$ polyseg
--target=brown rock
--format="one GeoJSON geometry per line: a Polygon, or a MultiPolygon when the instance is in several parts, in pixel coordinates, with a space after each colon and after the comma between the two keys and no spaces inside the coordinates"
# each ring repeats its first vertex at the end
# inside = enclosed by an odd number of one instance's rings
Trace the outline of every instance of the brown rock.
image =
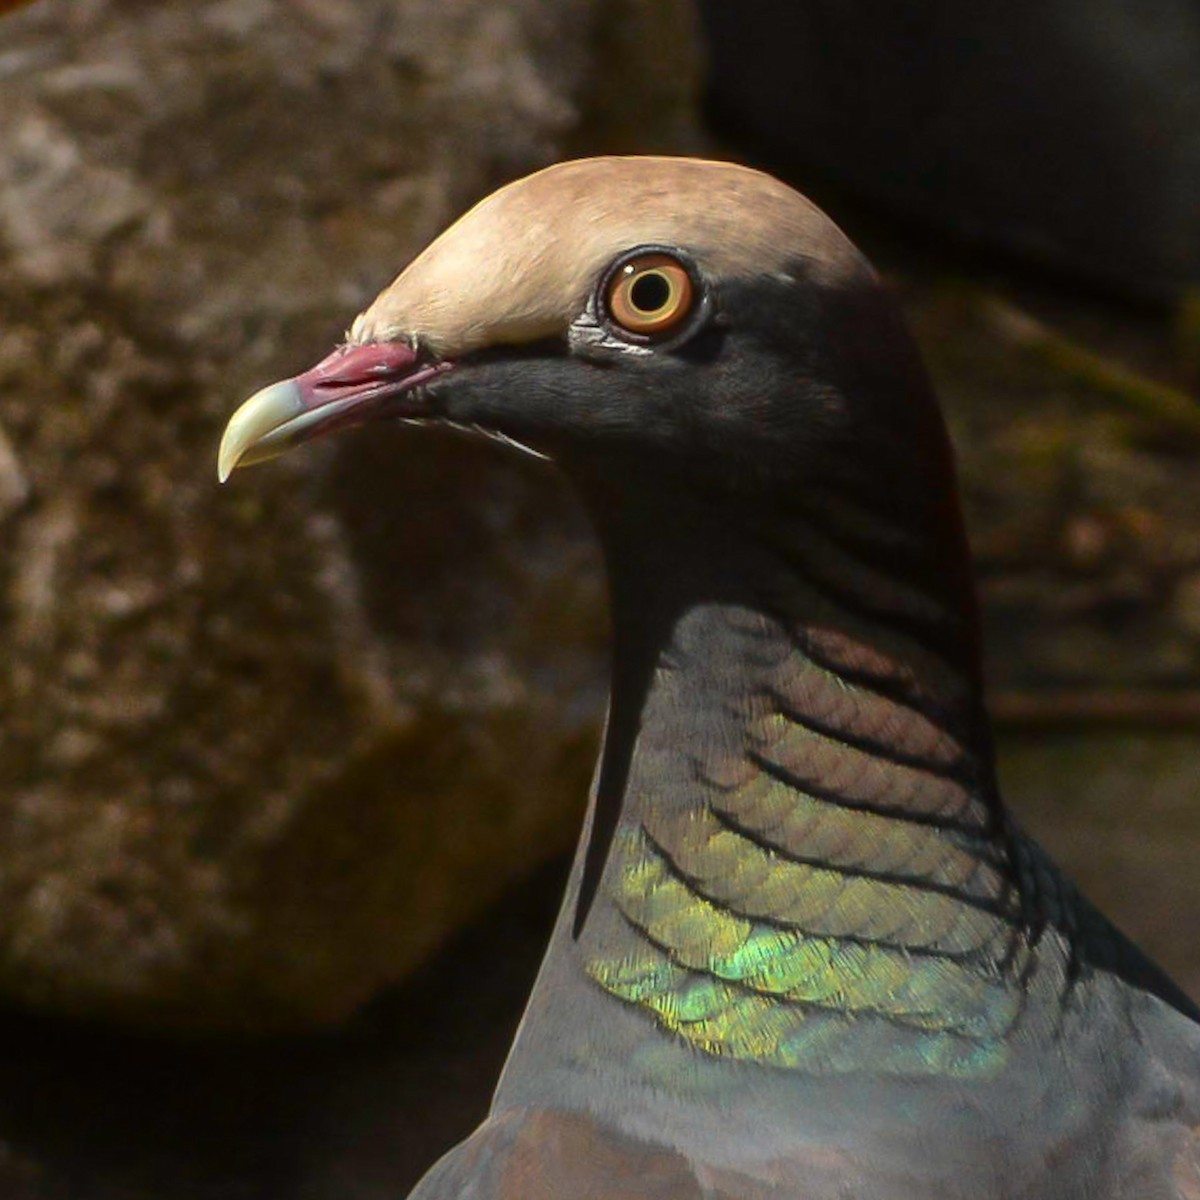
{"type": "Polygon", "coordinates": [[[48,1009],[179,1027],[282,1027],[334,1020],[413,966],[435,942],[520,872],[569,840],[584,793],[602,695],[601,602],[597,568],[576,512],[554,479],[489,447],[387,431],[248,474],[220,491],[213,463],[222,422],[248,390],[321,357],[357,310],[448,218],[504,179],[569,152],[686,147],[698,68],[684,0],[527,0],[48,0],[5,19],[0,89],[0,575],[0,996],[48,1009]]]}

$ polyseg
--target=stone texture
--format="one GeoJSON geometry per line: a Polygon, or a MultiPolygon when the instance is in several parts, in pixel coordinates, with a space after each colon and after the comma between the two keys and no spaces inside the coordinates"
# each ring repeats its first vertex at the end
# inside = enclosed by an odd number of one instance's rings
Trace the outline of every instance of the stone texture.
{"type": "Polygon", "coordinates": [[[173,1027],[287,1027],[336,1020],[404,971],[512,878],[571,839],[585,790],[603,685],[600,581],[578,514],[554,478],[477,444],[376,433],[245,475],[223,491],[215,485],[214,454],[223,421],[249,390],[322,357],[355,313],[444,222],[505,179],[572,152],[688,146],[697,73],[696,40],[681,0],[466,0],[47,0],[5,17],[0,58],[0,617],[0,997],[55,1011],[173,1027]]]}

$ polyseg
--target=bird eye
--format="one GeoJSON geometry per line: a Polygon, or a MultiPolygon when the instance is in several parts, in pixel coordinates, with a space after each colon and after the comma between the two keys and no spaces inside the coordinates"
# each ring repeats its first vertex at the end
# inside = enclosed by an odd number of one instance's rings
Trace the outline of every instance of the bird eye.
{"type": "Polygon", "coordinates": [[[689,271],[677,260],[666,254],[652,253],[638,256],[621,265],[609,281],[606,298],[609,315],[614,322],[626,331],[643,336],[653,336],[673,329],[687,317],[694,305],[695,291],[689,271]]]}

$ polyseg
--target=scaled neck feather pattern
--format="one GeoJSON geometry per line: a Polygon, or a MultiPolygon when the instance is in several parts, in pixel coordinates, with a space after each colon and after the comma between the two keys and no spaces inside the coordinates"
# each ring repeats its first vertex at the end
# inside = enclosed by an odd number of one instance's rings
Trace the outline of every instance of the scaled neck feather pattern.
{"type": "MultiPolygon", "coordinates": [[[[594,984],[706,1056],[821,1074],[871,1071],[897,1075],[987,1076],[1004,1065],[1007,1035],[1019,1021],[1036,952],[1040,903],[1020,881],[1020,853],[996,794],[988,729],[980,706],[974,617],[957,610],[962,598],[926,591],[888,563],[907,562],[902,537],[888,542],[887,524],[857,522],[843,509],[838,538],[800,512],[773,515],[768,528],[728,532],[712,517],[702,547],[712,573],[663,549],[662,530],[643,558],[630,525],[607,537],[618,639],[613,708],[589,851],[604,850],[595,937],[581,936],[586,972],[594,984]],[[855,548],[855,526],[880,544],[855,548]],[[614,817],[608,839],[601,826],[606,803],[614,817]],[[623,782],[616,804],[605,790],[623,782]]],[[[679,529],[673,545],[696,545],[695,532],[679,529]]]]}

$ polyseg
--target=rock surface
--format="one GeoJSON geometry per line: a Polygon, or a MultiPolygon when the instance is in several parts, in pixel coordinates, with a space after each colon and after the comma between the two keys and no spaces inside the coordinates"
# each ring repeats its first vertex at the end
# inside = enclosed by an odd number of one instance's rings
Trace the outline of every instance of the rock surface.
{"type": "Polygon", "coordinates": [[[699,68],[688,7],[674,0],[456,0],[45,0],[5,18],[0,62],[0,581],[0,996],[50,1011],[167,1027],[294,1028],[338,1019],[423,957],[444,934],[572,837],[589,772],[603,685],[601,597],[596,562],[559,482],[489,449],[441,437],[353,439],[216,487],[213,458],[224,419],[251,389],[323,357],[355,312],[450,218],[505,179],[574,152],[687,146],[699,68]]]}

